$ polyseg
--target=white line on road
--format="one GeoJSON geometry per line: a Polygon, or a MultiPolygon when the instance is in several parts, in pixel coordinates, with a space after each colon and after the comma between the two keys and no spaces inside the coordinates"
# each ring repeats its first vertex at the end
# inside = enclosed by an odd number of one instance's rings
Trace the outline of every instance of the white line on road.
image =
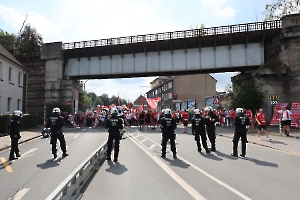
{"type": "Polygon", "coordinates": [[[72,139],[75,139],[81,135],[79,134],[78,134],[72,139]]]}
{"type": "Polygon", "coordinates": [[[146,139],[142,140],[141,143],[142,143],[148,140],[146,139]]]}
{"type": "MultiPolygon", "coordinates": [[[[153,155],[150,153],[144,148],[136,141],[133,138],[129,137],[127,137],[131,140],[141,149],[151,158],[152,158],[154,162],[155,162],[167,173],[183,188],[194,198],[198,200],[205,200],[205,198],[186,182],[169,167],[161,160],[155,155],[153,155]]],[[[127,133],[126,135],[128,136],[127,133]]]]}
{"type": "Polygon", "coordinates": [[[152,144],[148,149],[148,150],[152,150],[156,145],[157,144],[152,144]]]}
{"type": "Polygon", "coordinates": [[[22,156],[26,156],[28,154],[32,153],[32,152],[37,150],[39,148],[34,148],[22,154],[22,156]]]}
{"type": "MultiPolygon", "coordinates": [[[[186,160],[179,156],[177,157],[179,158],[185,162],[198,171],[205,175],[209,178],[213,180],[224,187],[231,191],[237,195],[244,199],[250,200],[251,198],[248,197],[243,194],[230,186],[216,178],[203,170],[194,165],[186,160]]],[[[149,138],[147,139],[151,141],[155,144],[158,145],[159,145],[159,144],[149,138]]],[[[147,137],[143,135],[146,139],[147,137]]]]}
{"type": "Polygon", "coordinates": [[[21,200],[30,189],[31,188],[23,188],[23,189],[18,191],[14,197],[13,196],[12,200],[21,200]]]}

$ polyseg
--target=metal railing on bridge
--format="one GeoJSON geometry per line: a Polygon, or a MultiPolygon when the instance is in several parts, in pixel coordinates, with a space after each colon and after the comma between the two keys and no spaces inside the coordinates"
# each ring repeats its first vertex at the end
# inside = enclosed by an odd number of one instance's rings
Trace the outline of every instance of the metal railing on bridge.
{"type": "Polygon", "coordinates": [[[209,36],[226,34],[239,33],[253,31],[260,31],[274,29],[282,28],[281,20],[275,20],[273,21],[258,22],[252,23],[242,24],[214,27],[197,29],[193,29],[187,30],[161,33],[142,35],[113,38],[95,40],[75,42],[67,43],[63,43],[63,49],[65,50],[69,49],[73,49],[93,47],[99,47],[111,45],[118,45],[136,43],[158,41],[188,38],[203,36],[209,36]]]}

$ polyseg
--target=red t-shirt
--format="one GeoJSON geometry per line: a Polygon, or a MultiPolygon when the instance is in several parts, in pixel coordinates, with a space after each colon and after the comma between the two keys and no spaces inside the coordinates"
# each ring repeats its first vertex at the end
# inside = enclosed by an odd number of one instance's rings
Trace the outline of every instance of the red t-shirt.
{"type": "Polygon", "coordinates": [[[186,121],[187,123],[188,119],[188,113],[184,112],[183,111],[182,116],[183,121],[186,121]]]}
{"type": "Polygon", "coordinates": [[[258,123],[258,125],[266,125],[266,123],[265,118],[266,120],[265,114],[263,114],[259,113],[256,118],[256,120],[258,123]]]}
{"type": "Polygon", "coordinates": [[[246,112],[246,116],[251,120],[253,119],[253,115],[251,110],[247,110],[246,112]]]}
{"type": "Polygon", "coordinates": [[[230,116],[231,118],[235,118],[236,114],[234,110],[230,112],[230,116]]]}

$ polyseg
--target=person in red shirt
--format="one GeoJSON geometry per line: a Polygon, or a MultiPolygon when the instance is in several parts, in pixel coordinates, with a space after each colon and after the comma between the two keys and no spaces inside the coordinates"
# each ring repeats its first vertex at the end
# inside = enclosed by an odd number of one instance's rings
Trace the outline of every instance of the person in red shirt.
{"type": "Polygon", "coordinates": [[[184,110],[183,114],[182,112],[182,120],[184,128],[184,133],[189,133],[187,132],[188,128],[187,130],[188,122],[188,114],[187,110],[184,110]]]}
{"type": "Polygon", "coordinates": [[[258,114],[257,115],[256,120],[258,124],[258,140],[261,140],[260,137],[261,130],[263,130],[268,140],[268,141],[272,141],[271,140],[268,135],[268,131],[266,127],[266,117],[264,113],[263,114],[263,109],[260,109],[258,114]]]}
{"type": "Polygon", "coordinates": [[[230,117],[231,121],[230,119],[231,122],[231,126],[234,127],[234,120],[236,116],[236,113],[234,108],[233,108],[230,113],[230,117]]]}
{"type": "Polygon", "coordinates": [[[252,110],[248,109],[247,111],[246,109],[246,115],[250,121],[251,125],[250,126],[250,131],[249,129],[248,133],[253,133],[254,130],[253,119],[254,118],[252,110]]]}

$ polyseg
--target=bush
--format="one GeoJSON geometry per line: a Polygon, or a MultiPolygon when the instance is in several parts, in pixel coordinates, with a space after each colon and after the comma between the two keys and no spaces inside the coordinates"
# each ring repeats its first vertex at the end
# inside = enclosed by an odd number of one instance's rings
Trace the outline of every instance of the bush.
{"type": "MultiPolygon", "coordinates": [[[[40,117],[39,115],[25,114],[24,115],[21,119],[22,125],[22,130],[35,127],[40,123],[40,117]]],[[[8,126],[10,122],[11,114],[7,115],[0,115],[0,133],[8,133],[8,126]]]]}

